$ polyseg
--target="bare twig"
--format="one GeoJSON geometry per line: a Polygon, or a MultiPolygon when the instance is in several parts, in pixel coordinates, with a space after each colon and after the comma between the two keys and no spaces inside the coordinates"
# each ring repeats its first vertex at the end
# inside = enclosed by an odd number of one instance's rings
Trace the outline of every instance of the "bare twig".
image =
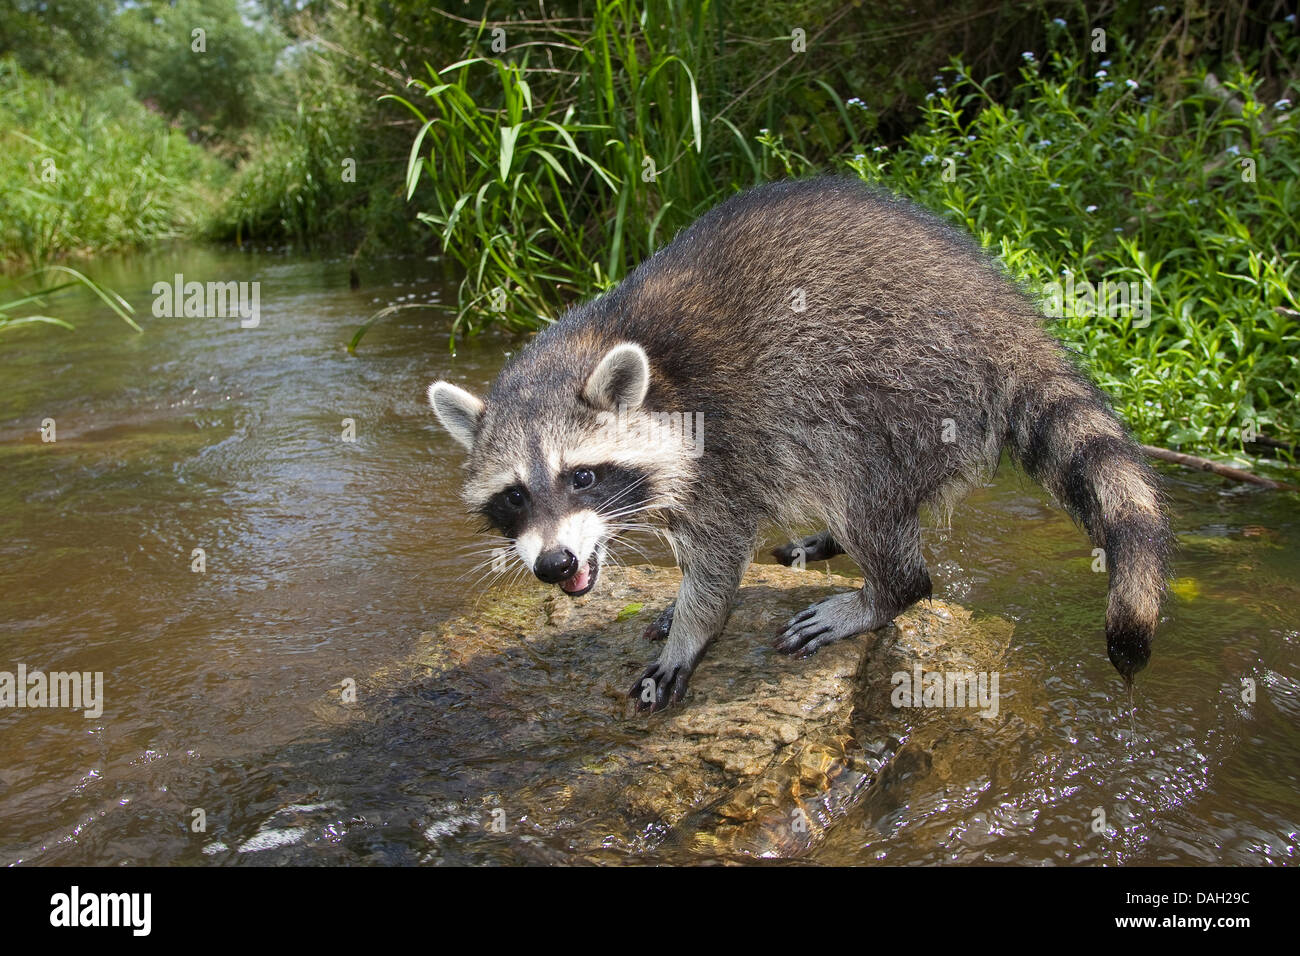
{"type": "Polygon", "coordinates": [[[1210,460],[1150,445],[1142,445],[1142,450],[1149,457],[1181,465],[1186,467],[1211,473],[1238,481],[1248,483],[1275,490],[1300,491],[1300,487],[1271,479],[1240,469],[1220,464],[1210,460]]]}

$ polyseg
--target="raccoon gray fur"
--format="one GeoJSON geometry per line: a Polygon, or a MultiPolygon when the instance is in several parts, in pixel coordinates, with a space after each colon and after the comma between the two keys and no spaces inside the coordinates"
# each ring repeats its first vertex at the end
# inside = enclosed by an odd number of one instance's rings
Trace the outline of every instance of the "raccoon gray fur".
{"type": "Polygon", "coordinates": [[[468,449],[465,503],[507,539],[529,571],[575,595],[593,588],[612,539],[632,528],[661,527],[684,574],[676,601],[649,630],[667,638],[661,652],[628,692],[646,710],[680,700],[707,645],[722,629],[735,593],[765,526],[789,529],[815,522],[821,533],[773,552],[784,563],[845,553],[859,565],[866,583],[860,591],[834,594],[797,615],[782,628],[774,646],[796,656],[883,625],[932,591],[917,520],[922,505],[946,515],[966,490],[995,471],[1004,448],[1079,522],[1106,557],[1111,579],[1105,629],[1109,658],[1127,682],[1146,664],[1165,586],[1169,533],[1156,477],[1101,393],[1045,330],[1033,302],[965,235],[914,204],[851,180],[821,179],[765,185],[735,196],[707,213],[605,295],[577,306],[544,330],[503,368],[485,402],[446,381],[430,386],[429,400],[445,428],[468,449]],[[664,427],[664,411],[703,423],[702,443],[664,427]]]}

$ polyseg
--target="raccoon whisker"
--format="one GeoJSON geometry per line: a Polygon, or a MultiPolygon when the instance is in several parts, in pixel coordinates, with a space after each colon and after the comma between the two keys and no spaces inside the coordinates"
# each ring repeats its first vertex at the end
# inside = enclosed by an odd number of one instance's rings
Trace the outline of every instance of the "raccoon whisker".
{"type": "Polygon", "coordinates": [[[493,566],[494,562],[490,561],[479,565],[454,579],[458,582],[463,580],[471,574],[476,574],[477,576],[474,582],[474,587],[487,587],[495,583],[495,579],[505,573],[505,569],[493,566]]]}
{"type": "Polygon", "coordinates": [[[513,542],[509,539],[502,536],[489,539],[485,539],[480,536],[466,545],[462,550],[474,549],[485,550],[491,548],[502,548],[509,547],[513,542]]]}
{"type": "MultiPolygon", "coordinates": [[[[640,481],[638,478],[638,482],[635,482],[622,492],[602,504],[600,511],[612,513],[622,509],[610,507],[619,504],[620,499],[629,491],[633,490],[640,481]]],[[[641,501],[624,502],[622,507],[640,507],[650,502],[658,500],[667,500],[668,496],[665,494],[658,494],[641,501]]]]}
{"type": "Polygon", "coordinates": [[[671,504],[671,500],[665,497],[639,503],[635,505],[631,505],[619,510],[608,512],[599,509],[596,513],[607,520],[617,519],[644,512],[659,510],[671,504]]]}
{"type": "Polygon", "coordinates": [[[472,552],[465,553],[456,556],[459,561],[471,561],[479,558],[482,564],[486,564],[491,563],[500,559],[508,553],[501,549],[496,547],[472,552]]]}
{"type": "MultiPolygon", "coordinates": [[[[459,577],[463,577],[467,575],[472,574],[484,568],[497,565],[502,557],[502,553],[496,549],[492,549],[488,556],[470,568],[459,577]]],[[[498,571],[504,570],[504,568],[498,568],[494,567],[493,570],[498,571]]]]}
{"type": "Polygon", "coordinates": [[[608,509],[616,505],[630,494],[640,488],[647,481],[648,476],[642,476],[629,484],[616,494],[603,503],[602,509],[608,509]]]}
{"type": "Polygon", "coordinates": [[[456,555],[458,559],[468,560],[480,555],[496,555],[514,551],[513,544],[509,539],[501,538],[499,544],[490,544],[485,546],[481,542],[473,542],[456,550],[456,555]]]}
{"type": "Polygon", "coordinates": [[[649,476],[644,475],[629,484],[605,503],[606,506],[612,505],[635,489],[646,481],[649,476]]]}
{"type": "Polygon", "coordinates": [[[513,570],[515,575],[506,582],[511,585],[516,583],[521,575],[532,572],[524,563],[522,559],[512,548],[509,554],[515,560],[501,561],[501,566],[497,566],[503,556],[500,551],[494,549],[494,553],[488,558],[459,576],[454,580],[459,581],[476,572],[482,572],[475,582],[475,587],[487,588],[500,583],[500,579],[513,570]]]}
{"type": "Polygon", "coordinates": [[[498,573],[500,569],[495,569],[491,568],[492,561],[488,560],[468,569],[452,580],[457,583],[464,581],[472,575],[479,575],[474,582],[475,586],[483,584],[488,572],[498,573]]]}
{"type": "Polygon", "coordinates": [[[517,566],[512,563],[506,567],[491,569],[474,585],[479,595],[474,606],[476,612],[487,593],[494,587],[502,586],[506,589],[513,588],[524,574],[532,572],[520,560],[517,566]]]}
{"type": "Polygon", "coordinates": [[[667,547],[671,548],[672,546],[665,529],[657,525],[639,522],[630,523],[615,523],[608,526],[616,534],[620,535],[638,533],[647,533],[660,541],[667,547]]]}
{"type": "MultiPolygon", "coordinates": [[[[627,567],[627,562],[613,550],[607,541],[606,546],[606,565],[614,567],[627,567]]],[[[620,545],[626,545],[629,543],[621,540],[620,545]]]]}
{"type": "MultiPolygon", "coordinates": [[[[633,542],[629,540],[620,538],[618,542],[620,548],[629,548],[642,558],[648,561],[649,557],[642,549],[633,542]]],[[[607,555],[612,553],[610,546],[610,542],[606,542],[606,551],[607,555]]],[[[619,562],[624,564],[627,562],[619,562]]]]}
{"type": "Polygon", "coordinates": [[[626,541],[626,536],[638,533],[650,533],[652,529],[641,527],[618,527],[616,526],[612,529],[620,541],[626,541]]]}
{"type": "Polygon", "coordinates": [[[607,527],[620,530],[637,530],[652,531],[657,529],[659,525],[644,521],[633,521],[631,522],[619,521],[607,523],[607,527]]]}

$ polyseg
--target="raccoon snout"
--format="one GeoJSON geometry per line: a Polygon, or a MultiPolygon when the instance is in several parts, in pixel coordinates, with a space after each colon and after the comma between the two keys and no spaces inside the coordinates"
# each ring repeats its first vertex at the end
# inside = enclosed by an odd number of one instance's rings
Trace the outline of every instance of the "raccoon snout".
{"type": "Polygon", "coordinates": [[[570,551],[566,549],[556,549],[542,554],[537,558],[534,568],[535,575],[544,582],[552,584],[559,583],[572,577],[579,571],[579,563],[577,557],[570,551]]]}

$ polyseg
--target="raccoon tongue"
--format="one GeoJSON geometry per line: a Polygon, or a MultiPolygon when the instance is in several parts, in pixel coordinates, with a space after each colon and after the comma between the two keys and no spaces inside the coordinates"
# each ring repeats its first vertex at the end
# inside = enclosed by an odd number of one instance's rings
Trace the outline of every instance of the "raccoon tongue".
{"type": "Polygon", "coordinates": [[[578,573],[571,578],[561,583],[561,588],[567,592],[572,593],[580,591],[587,587],[591,578],[591,566],[590,562],[586,562],[578,573]]]}

